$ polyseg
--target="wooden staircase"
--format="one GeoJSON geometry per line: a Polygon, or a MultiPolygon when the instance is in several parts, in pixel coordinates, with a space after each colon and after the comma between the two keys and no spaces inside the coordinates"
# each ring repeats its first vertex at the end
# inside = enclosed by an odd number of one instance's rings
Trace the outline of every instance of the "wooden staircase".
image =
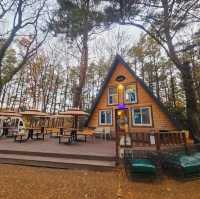
{"type": "Polygon", "coordinates": [[[86,155],[70,154],[45,153],[41,152],[20,151],[14,150],[0,150],[0,163],[3,164],[8,164],[25,165],[30,166],[47,167],[51,168],[70,169],[85,169],[100,170],[104,171],[105,170],[110,170],[115,168],[115,157],[105,156],[86,155]]]}

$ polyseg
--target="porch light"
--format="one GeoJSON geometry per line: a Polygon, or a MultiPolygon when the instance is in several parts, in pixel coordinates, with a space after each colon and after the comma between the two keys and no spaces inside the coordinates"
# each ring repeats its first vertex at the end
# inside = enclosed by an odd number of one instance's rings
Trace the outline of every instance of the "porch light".
{"type": "Polygon", "coordinates": [[[117,115],[120,116],[122,112],[120,110],[119,112],[118,110],[117,115]]]}
{"type": "Polygon", "coordinates": [[[121,84],[119,84],[118,87],[119,90],[121,90],[125,87],[121,84]]]}

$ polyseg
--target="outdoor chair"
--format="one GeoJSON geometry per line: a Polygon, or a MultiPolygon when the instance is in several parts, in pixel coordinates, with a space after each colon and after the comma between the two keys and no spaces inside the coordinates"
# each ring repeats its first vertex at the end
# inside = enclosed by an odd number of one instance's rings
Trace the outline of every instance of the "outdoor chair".
{"type": "Polygon", "coordinates": [[[159,175],[160,177],[160,166],[159,161],[155,152],[143,151],[137,151],[126,149],[125,148],[124,155],[124,161],[126,173],[129,178],[129,179],[146,180],[155,180],[159,175]]]}
{"type": "Polygon", "coordinates": [[[18,132],[18,128],[13,126],[11,126],[7,128],[6,131],[5,135],[7,138],[11,138],[15,136],[13,135],[18,132]]]}
{"type": "Polygon", "coordinates": [[[97,127],[95,130],[95,135],[101,138],[102,140],[104,137],[104,128],[102,127],[97,127]]]}
{"type": "Polygon", "coordinates": [[[104,137],[105,141],[109,136],[109,139],[111,139],[111,128],[109,127],[105,127],[104,130],[104,137]]]}
{"type": "Polygon", "coordinates": [[[32,139],[35,140],[44,140],[45,132],[44,134],[44,129],[41,128],[40,130],[38,129],[33,131],[32,139]]]}
{"type": "Polygon", "coordinates": [[[64,130],[63,134],[60,134],[58,135],[59,139],[59,144],[63,143],[68,144],[72,143],[73,139],[72,138],[71,131],[69,130],[64,130]]]}
{"type": "Polygon", "coordinates": [[[50,136],[53,138],[58,138],[60,135],[60,128],[51,128],[50,131],[50,136]]]}
{"type": "Polygon", "coordinates": [[[17,142],[21,143],[27,141],[29,137],[28,133],[25,129],[21,129],[19,132],[14,134],[14,141],[17,142]]]}
{"type": "Polygon", "coordinates": [[[51,135],[52,133],[52,128],[48,127],[45,127],[45,133],[51,135]]]}
{"type": "Polygon", "coordinates": [[[95,134],[94,130],[86,128],[87,129],[85,129],[82,131],[78,131],[77,136],[79,137],[81,137],[79,136],[84,137],[84,141],[87,142],[87,138],[91,138],[91,139],[93,142],[95,138],[95,134]]]}

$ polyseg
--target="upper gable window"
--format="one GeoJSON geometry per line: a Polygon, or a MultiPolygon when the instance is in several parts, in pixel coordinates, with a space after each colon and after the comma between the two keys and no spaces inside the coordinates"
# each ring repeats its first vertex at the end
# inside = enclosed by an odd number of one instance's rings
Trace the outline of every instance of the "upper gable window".
{"type": "Polygon", "coordinates": [[[125,87],[125,103],[137,103],[137,95],[136,88],[136,84],[132,84],[125,87]]]}
{"type": "Polygon", "coordinates": [[[110,105],[117,104],[118,103],[118,99],[117,88],[113,87],[109,87],[111,88],[108,88],[108,104],[110,105]]]}

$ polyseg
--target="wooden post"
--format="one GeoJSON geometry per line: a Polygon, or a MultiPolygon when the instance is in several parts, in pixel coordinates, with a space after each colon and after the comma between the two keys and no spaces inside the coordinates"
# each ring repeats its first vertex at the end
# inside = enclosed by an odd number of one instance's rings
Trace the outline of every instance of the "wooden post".
{"type": "Polygon", "coordinates": [[[118,118],[116,117],[118,117],[117,112],[117,110],[115,110],[115,124],[116,138],[116,165],[120,164],[119,163],[119,140],[120,138],[118,130],[118,123],[117,122],[118,118]]]}
{"type": "Polygon", "coordinates": [[[143,132],[141,136],[142,136],[142,146],[145,146],[145,134],[143,132]]]}
{"type": "Polygon", "coordinates": [[[155,131],[156,139],[155,138],[156,142],[156,148],[159,152],[160,148],[160,131],[158,130],[155,131]]]}
{"type": "Polygon", "coordinates": [[[181,134],[182,134],[185,148],[186,153],[188,150],[187,141],[186,137],[186,133],[185,132],[181,132],[181,134]]]}

